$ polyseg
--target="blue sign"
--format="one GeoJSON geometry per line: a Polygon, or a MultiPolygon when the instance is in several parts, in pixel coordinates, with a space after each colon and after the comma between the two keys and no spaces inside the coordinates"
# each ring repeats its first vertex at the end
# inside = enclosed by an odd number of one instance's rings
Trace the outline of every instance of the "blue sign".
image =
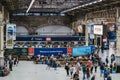
{"type": "MultiPolygon", "coordinates": [[[[51,41],[85,41],[85,37],[50,37],[51,39],[51,41]]],[[[16,37],[16,41],[46,41],[46,38],[48,37],[16,37]]]]}
{"type": "Polygon", "coordinates": [[[59,55],[58,54],[58,53],[65,54],[67,53],[67,48],[34,48],[34,54],[35,56],[38,55],[51,56],[53,54],[55,56],[59,55]]]}
{"type": "Polygon", "coordinates": [[[76,56],[85,55],[91,54],[93,51],[92,52],[93,46],[81,46],[83,47],[79,47],[73,48],[72,52],[72,56],[76,56]]]}
{"type": "Polygon", "coordinates": [[[12,26],[8,26],[8,33],[9,35],[13,35],[13,27],[12,26]]]}

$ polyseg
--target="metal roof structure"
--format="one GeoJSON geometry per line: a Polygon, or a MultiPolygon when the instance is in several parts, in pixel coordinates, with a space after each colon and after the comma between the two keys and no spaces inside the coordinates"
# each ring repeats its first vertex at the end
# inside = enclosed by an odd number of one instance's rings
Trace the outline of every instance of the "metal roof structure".
{"type": "MultiPolygon", "coordinates": [[[[34,0],[34,1],[29,11],[30,12],[64,12],[62,13],[70,12],[76,10],[88,11],[92,9],[94,9],[103,8],[107,6],[109,7],[110,5],[114,6],[112,5],[118,5],[119,7],[120,1],[120,0],[34,0]]],[[[6,7],[6,9],[10,10],[8,11],[11,12],[26,12],[29,7],[32,0],[0,0],[0,3],[6,7]]]]}

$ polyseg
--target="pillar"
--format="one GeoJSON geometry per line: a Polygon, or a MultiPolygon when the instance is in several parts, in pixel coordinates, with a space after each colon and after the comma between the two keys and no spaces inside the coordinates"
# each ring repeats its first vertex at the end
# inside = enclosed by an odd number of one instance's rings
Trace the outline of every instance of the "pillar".
{"type": "Polygon", "coordinates": [[[0,67],[4,66],[4,27],[2,23],[2,22],[4,18],[4,8],[5,7],[1,6],[0,7],[2,7],[2,10],[0,12],[0,67]]]}
{"type": "Polygon", "coordinates": [[[86,23],[85,30],[85,43],[87,47],[89,45],[89,41],[88,28],[89,26],[87,20],[87,15],[86,13],[85,20],[85,25],[86,23]]]}
{"type": "Polygon", "coordinates": [[[116,59],[117,69],[117,73],[120,73],[120,21],[119,12],[119,8],[116,8],[116,23],[117,21],[116,25],[117,29],[116,34],[116,59]]]}
{"type": "Polygon", "coordinates": [[[0,57],[4,57],[4,31],[3,33],[4,29],[3,26],[4,25],[0,24],[0,57]]]}

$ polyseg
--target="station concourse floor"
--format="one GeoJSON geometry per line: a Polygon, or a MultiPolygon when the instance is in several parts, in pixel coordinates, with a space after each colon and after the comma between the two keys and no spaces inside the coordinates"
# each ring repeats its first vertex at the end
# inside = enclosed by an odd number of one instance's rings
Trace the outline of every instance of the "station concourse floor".
{"type": "MultiPolygon", "coordinates": [[[[35,64],[31,61],[20,61],[20,64],[19,62],[18,66],[13,67],[13,71],[11,71],[11,72],[8,76],[2,77],[0,77],[0,80],[71,80],[73,79],[69,79],[71,78],[66,76],[66,71],[65,73],[64,67],[61,67],[56,70],[55,71],[52,67],[50,70],[46,70],[46,65],[42,64],[35,64]]],[[[120,73],[116,73],[118,74],[111,74],[112,78],[112,80],[120,80],[120,73]]],[[[100,77],[99,70],[98,68],[98,72],[94,75],[96,75],[96,79],[94,80],[103,80],[103,77],[100,77]]],[[[82,80],[82,73],[80,70],[80,80],[82,80]]]]}
{"type": "MultiPolygon", "coordinates": [[[[0,77],[0,80],[71,80],[73,79],[69,79],[71,78],[66,76],[66,72],[64,68],[65,67],[58,67],[57,70],[54,70],[52,67],[50,70],[46,70],[47,65],[43,64],[35,64],[31,61],[20,61],[18,65],[19,66],[15,66],[13,67],[13,71],[11,71],[9,75],[4,77],[0,77]]],[[[104,52],[102,55],[101,52],[98,53],[100,57],[101,57],[104,62],[106,57],[106,56],[110,55],[108,53],[108,51],[104,51],[104,52]]],[[[113,73],[115,74],[111,74],[112,78],[112,80],[120,80],[120,73],[113,73]]],[[[92,73],[96,75],[96,79],[94,80],[104,80],[103,77],[100,77],[100,71],[98,67],[97,73],[92,73]]],[[[80,70],[79,79],[82,80],[82,73],[80,70]]]]}

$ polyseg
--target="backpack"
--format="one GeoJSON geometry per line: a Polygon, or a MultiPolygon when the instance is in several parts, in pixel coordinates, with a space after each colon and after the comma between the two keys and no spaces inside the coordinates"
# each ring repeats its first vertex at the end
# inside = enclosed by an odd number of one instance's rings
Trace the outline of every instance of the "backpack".
{"type": "Polygon", "coordinates": [[[108,75],[107,80],[112,80],[111,76],[109,76],[108,75]]]}

